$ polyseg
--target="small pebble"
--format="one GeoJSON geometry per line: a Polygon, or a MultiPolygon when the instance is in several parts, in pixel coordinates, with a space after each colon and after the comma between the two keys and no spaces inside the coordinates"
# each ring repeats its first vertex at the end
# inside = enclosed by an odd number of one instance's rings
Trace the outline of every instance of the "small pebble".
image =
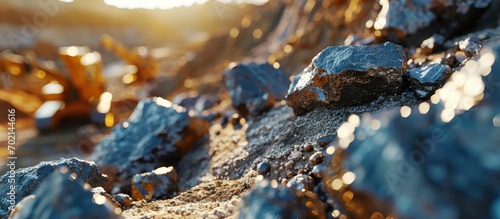
{"type": "Polygon", "coordinates": [[[260,174],[265,174],[269,172],[270,170],[270,164],[267,162],[262,162],[257,165],[257,172],[260,174]]]}
{"type": "Polygon", "coordinates": [[[316,142],[317,142],[318,146],[323,147],[327,146],[330,143],[334,140],[335,136],[331,135],[325,135],[320,137],[319,137],[316,142]]]}
{"type": "Polygon", "coordinates": [[[319,163],[323,162],[323,157],[322,152],[315,152],[309,159],[309,163],[313,165],[319,164],[319,163]]]}
{"type": "Polygon", "coordinates": [[[288,170],[292,170],[294,167],[295,163],[293,161],[289,161],[285,164],[285,168],[288,170]]]}
{"type": "Polygon", "coordinates": [[[314,188],[314,180],[309,176],[302,174],[298,174],[289,180],[287,184],[287,187],[292,188],[299,191],[303,191],[307,190],[310,191],[314,188]]]}
{"type": "Polygon", "coordinates": [[[324,166],[321,164],[317,164],[319,165],[315,165],[312,170],[311,173],[312,176],[319,179],[321,178],[322,170],[323,172],[324,166]]]}
{"type": "Polygon", "coordinates": [[[312,144],[310,143],[306,143],[308,144],[303,145],[303,151],[306,152],[312,151],[314,148],[312,144]]]}

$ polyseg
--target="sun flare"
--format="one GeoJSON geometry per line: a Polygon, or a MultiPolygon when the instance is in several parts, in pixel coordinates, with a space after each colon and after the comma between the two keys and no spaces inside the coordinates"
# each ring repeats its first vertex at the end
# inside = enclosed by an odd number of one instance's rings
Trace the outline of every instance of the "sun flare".
{"type": "MultiPolygon", "coordinates": [[[[178,7],[187,7],[191,6],[195,4],[203,4],[209,1],[207,0],[184,0],[180,1],[176,0],[144,0],[140,1],[134,0],[104,0],[105,3],[119,8],[136,9],[140,8],[145,9],[168,9],[178,7]]],[[[243,3],[256,4],[258,5],[266,3],[269,0],[218,0],[219,2],[224,3],[243,3]]]]}

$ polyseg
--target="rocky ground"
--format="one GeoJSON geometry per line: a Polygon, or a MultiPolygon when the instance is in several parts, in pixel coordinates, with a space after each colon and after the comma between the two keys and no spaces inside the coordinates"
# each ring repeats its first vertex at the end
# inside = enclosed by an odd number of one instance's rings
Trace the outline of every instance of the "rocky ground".
{"type": "MultiPolygon", "coordinates": [[[[497,57],[500,53],[499,4],[495,1],[423,1],[286,1],[271,1],[259,15],[262,19],[278,12],[278,18],[244,24],[237,35],[214,38],[197,56],[180,69],[176,79],[167,83],[177,88],[163,96],[172,101],[157,97],[142,100],[128,119],[121,122],[98,144],[88,159],[96,163],[76,159],[54,161],[14,172],[23,194],[16,196],[17,207],[11,218],[29,218],[35,215],[65,215],[59,217],[142,218],[500,218],[500,165],[498,161],[500,116],[498,99],[500,67],[497,57]],[[59,192],[83,187],[74,194],[59,192]],[[271,64],[255,64],[247,61],[266,61],[271,64]],[[52,202],[63,207],[50,207],[46,202],[52,202]],[[198,95],[187,95],[185,91],[197,91],[198,95]],[[26,175],[37,180],[27,182],[26,175]],[[289,85],[287,77],[295,74],[289,85]]],[[[6,217],[9,204],[4,200],[0,217],[6,217]]],[[[0,180],[4,186],[10,177],[8,172],[0,180]]],[[[10,188],[0,187],[6,194],[10,188]]]]}

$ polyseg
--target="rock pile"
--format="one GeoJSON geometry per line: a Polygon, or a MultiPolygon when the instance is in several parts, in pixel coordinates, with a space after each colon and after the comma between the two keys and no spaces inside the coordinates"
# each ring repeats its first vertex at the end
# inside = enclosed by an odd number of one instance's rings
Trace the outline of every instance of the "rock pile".
{"type": "Polygon", "coordinates": [[[500,66],[498,59],[489,73],[493,58],[491,53],[485,53],[471,65],[466,65],[462,70],[468,72],[456,72],[457,76],[445,84],[439,94],[448,92],[448,95],[437,95],[441,102],[436,105],[424,102],[417,107],[402,106],[401,109],[364,116],[356,129],[340,127],[338,132],[349,132],[340,139],[328,169],[330,173],[325,182],[329,186],[330,192],[347,208],[347,217],[367,218],[376,213],[386,217],[394,213],[397,217],[406,218],[496,218],[500,215],[498,209],[500,197],[500,191],[497,183],[500,179],[500,163],[498,159],[500,140],[500,108],[498,83],[490,83],[500,81],[500,66]],[[481,100],[476,97],[485,97],[476,106],[470,105],[464,106],[468,101],[481,100]],[[360,215],[358,209],[364,209],[364,213],[360,215]],[[460,110],[471,108],[466,113],[460,110]],[[348,195],[350,199],[341,199],[348,195]],[[483,74],[484,84],[480,79],[483,74]]]}

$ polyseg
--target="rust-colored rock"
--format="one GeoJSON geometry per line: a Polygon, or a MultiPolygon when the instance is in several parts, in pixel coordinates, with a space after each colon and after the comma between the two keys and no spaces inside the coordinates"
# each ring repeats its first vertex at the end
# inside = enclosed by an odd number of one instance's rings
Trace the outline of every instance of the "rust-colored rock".
{"type": "Polygon", "coordinates": [[[153,171],[135,175],[132,179],[132,198],[135,200],[144,200],[149,201],[162,198],[170,198],[176,196],[178,192],[178,179],[176,171],[171,167],[161,167],[153,171]]]}

